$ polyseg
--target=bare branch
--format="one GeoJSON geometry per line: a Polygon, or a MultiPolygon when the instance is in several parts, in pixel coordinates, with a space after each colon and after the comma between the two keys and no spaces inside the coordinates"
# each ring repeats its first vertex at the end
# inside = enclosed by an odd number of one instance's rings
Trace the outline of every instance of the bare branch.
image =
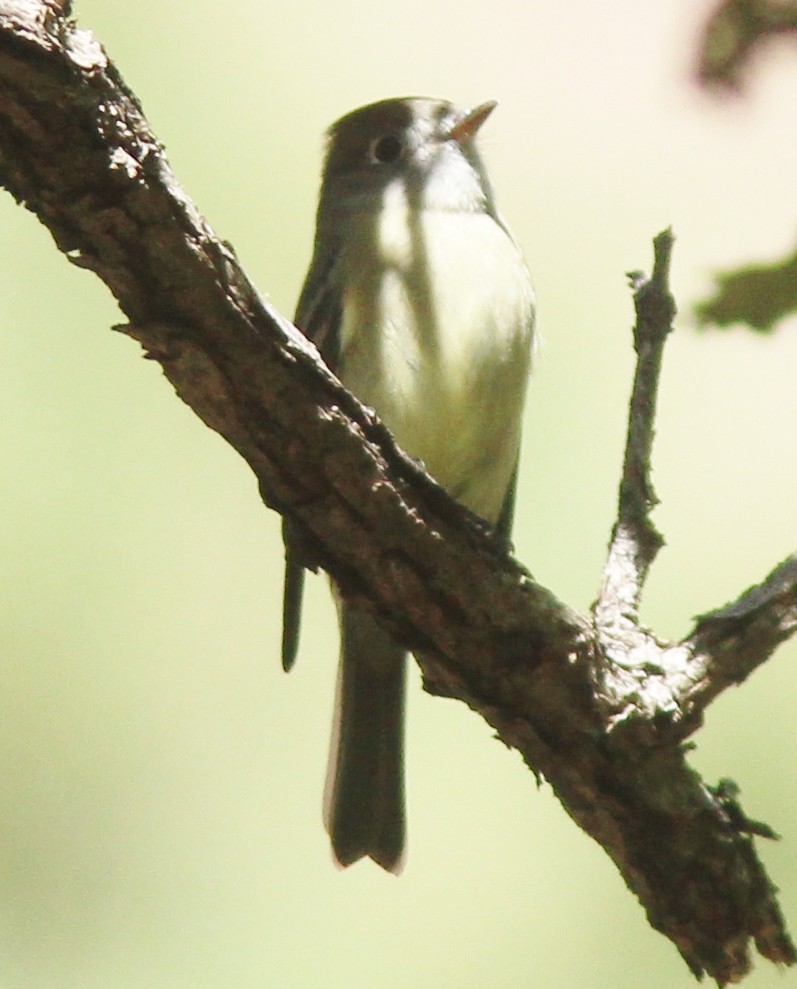
{"type": "Polygon", "coordinates": [[[607,576],[600,629],[539,585],[475,521],[397,449],[386,429],[327,371],[303,337],[258,296],[229,247],[219,241],[177,183],[137,103],[96,41],[64,19],[58,0],[0,0],[0,181],[50,229],[60,249],[106,282],[129,320],[125,329],[158,362],[182,399],[239,451],[256,473],[266,500],[300,527],[315,558],[349,594],[376,611],[400,639],[417,652],[428,688],[469,703],[551,784],[569,815],[607,850],[654,926],[671,938],[696,975],[707,972],[722,983],[740,979],[749,969],[751,941],[771,960],[791,964],[796,956],[780,915],[772,886],[755,854],[749,821],[728,786],[709,789],[686,763],[682,742],[698,726],[713,675],[723,685],[733,667],[722,657],[744,651],[747,671],[793,628],[793,581],[778,595],[770,577],[760,607],[740,603],[743,614],[702,619],[691,641],[665,646],[636,627],[639,594],[658,541],[646,517],[654,500],[648,472],[660,348],[670,311],[667,283],[668,241],[659,239],[653,279],[638,283],[639,402],[633,414],[620,514],[624,526],[618,573],[607,576]],[[753,633],[738,634],[769,614],[773,630],[757,654],[753,633]],[[629,643],[608,635],[616,621],[632,633],[629,643]]]}
{"type": "Polygon", "coordinates": [[[675,314],[675,305],[669,290],[669,273],[673,239],[671,231],[665,230],[654,239],[654,274],[647,280],[640,272],[629,275],[633,289],[636,317],[634,336],[637,363],[630,405],[625,457],[619,495],[618,518],[613,530],[600,593],[593,610],[597,629],[609,655],[634,656],[645,650],[647,636],[638,626],[638,616],[641,594],[648,571],[664,541],[650,520],[650,513],[657,503],[651,479],[651,461],[657,393],[664,345],[675,314]]]}
{"type": "Polygon", "coordinates": [[[749,589],[733,602],[699,617],[693,631],[684,643],[696,659],[700,671],[688,695],[690,703],[704,707],[725,688],[742,682],[773,653],[775,648],[797,631],[797,556],[792,555],[781,563],[763,582],[749,589]]]}

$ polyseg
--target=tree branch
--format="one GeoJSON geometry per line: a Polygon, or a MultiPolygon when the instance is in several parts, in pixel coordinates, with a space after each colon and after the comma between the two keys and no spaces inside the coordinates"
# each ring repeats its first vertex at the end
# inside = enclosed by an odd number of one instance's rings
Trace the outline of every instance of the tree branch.
{"type": "Polygon", "coordinates": [[[685,762],[683,741],[699,726],[705,705],[724,687],[744,677],[794,630],[797,589],[792,561],[734,604],[704,617],[683,643],[663,644],[637,625],[638,596],[659,540],[647,517],[654,500],[648,477],[659,356],[671,314],[667,284],[669,238],[660,236],[652,281],[636,278],[638,369],[620,507],[602,597],[594,621],[561,603],[503,551],[481,525],[398,450],[388,432],[321,364],[313,347],[256,293],[229,247],[218,240],[176,181],[138,103],[95,40],[70,23],[57,0],[0,0],[0,182],[50,229],[58,246],[75,263],[93,271],[111,288],[129,322],[122,328],[158,360],[180,397],[242,454],[257,476],[266,502],[300,526],[312,554],[351,597],[376,610],[395,634],[417,653],[428,689],[466,701],[552,785],[569,815],[607,850],[654,926],[671,938],[695,974],[710,973],[720,984],[739,979],[750,969],[750,941],[770,960],[791,964],[796,957],[767,875],[754,853],[751,825],[728,784],[711,790],[685,762]]]}
{"type": "Polygon", "coordinates": [[[797,249],[792,249],[784,258],[770,263],[754,263],[735,269],[716,273],[714,279],[715,283],[712,294],[696,304],[695,315],[699,324],[705,326],[725,327],[741,323],[758,332],[769,333],[783,320],[797,309],[797,249]]]}
{"type": "Polygon", "coordinates": [[[729,90],[741,89],[745,72],[749,68],[754,54],[776,37],[797,36],[797,4],[792,0],[720,0],[705,22],[699,48],[697,71],[698,81],[704,85],[729,90]]]}
{"type": "Polygon", "coordinates": [[[648,636],[639,627],[638,616],[642,590],[650,567],[664,540],[651,522],[650,513],[658,502],[654,491],[650,474],[657,392],[664,346],[675,315],[675,305],[669,290],[669,273],[673,241],[672,233],[668,229],[654,238],[654,275],[648,280],[638,271],[629,276],[634,292],[636,315],[634,338],[637,361],[631,399],[623,472],[620,486],[618,518],[613,529],[601,590],[593,611],[596,626],[605,651],[614,658],[644,653],[648,636]]]}
{"type": "Polygon", "coordinates": [[[684,642],[696,661],[693,684],[688,691],[689,702],[703,708],[719,693],[727,687],[741,683],[774,652],[777,647],[797,630],[797,556],[792,555],[785,560],[761,583],[747,590],[735,601],[700,617],[695,628],[684,642]]]}

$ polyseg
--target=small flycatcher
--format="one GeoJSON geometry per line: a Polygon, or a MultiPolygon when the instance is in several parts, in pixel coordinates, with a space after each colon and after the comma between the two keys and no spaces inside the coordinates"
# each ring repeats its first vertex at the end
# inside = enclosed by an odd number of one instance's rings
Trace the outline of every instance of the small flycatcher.
{"type": "MultiPolygon", "coordinates": [[[[346,387],[375,410],[406,452],[423,462],[428,472],[464,505],[491,523],[507,539],[512,523],[523,405],[531,361],[534,316],[534,291],[521,252],[496,209],[490,184],[475,144],[476,134],[495,106],[491,101],[466,111],[438,98],[389,99],[354,111],[330,127],[322,181],[313,258],[297,308],[296,321],[346,387]]],[[[335,714],[324,817],[336,860],[344,867],[367,855],[393,873],[401,868],[405,842],[403,747],[407,653],[369,614],[338,599],[341,650],[335,714]]],[[[304,570],[289,523],[285,525],[286,563],[282,665],[289,670],[296,657],[304,570]]]]}

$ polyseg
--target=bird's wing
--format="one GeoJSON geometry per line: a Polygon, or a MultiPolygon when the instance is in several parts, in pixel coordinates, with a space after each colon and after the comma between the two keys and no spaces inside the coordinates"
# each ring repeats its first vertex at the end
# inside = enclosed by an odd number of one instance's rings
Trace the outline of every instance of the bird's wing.
{"type": "MultiPolygon", "coordinates": [[[[340,349],[340,328],[342,308],[339,285],[334,269],[338,259],[337,250],[327,250],[322,253],[316,250],[298,303],[295,320],[296,325],[315,344],[329,368],[334,372],[339,361],[340,349]]],[[[285,547],[285,570],[283,604],[282,662],[284,670],[289,670],[294,664],[297,657],[306,561],[302,559],[301,535],[295,524],[287,519],[283,519],[283,539],[285,547]]]]}

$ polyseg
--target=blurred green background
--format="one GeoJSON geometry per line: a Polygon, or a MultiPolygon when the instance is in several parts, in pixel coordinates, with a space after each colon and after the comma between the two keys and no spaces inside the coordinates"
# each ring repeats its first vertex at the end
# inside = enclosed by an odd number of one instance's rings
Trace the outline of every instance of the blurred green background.
{"type": "MultiPolygon", "coordinates": [[[[286,679],[278,662],[281,555],[278,518],[263,509],[248,467],[177,400],[156,365],[109,327],[121,317],[104,285],[57,254],[45,229],[6,195],[0,202],[0,450],[4,467],[0,496],[0,989],[235,989],[557,987],[677,989],[695,984],[671,945],[651,930],[605,854],[570,823],[551,794],[462,706],[423,695],[414,676],[409,705],[409,860],[399,881],[365,862],[342,874],[332,864],[320,812],[336,657],[333,617],[324,579],[313,580],[299,667],[286,679]]],[[[651,236],[670,223],[677,233],[673,283],[683,312],[666,354],[655,459],[659,525],[669,541],[651,575],[643,616],[661,635],[683,635],[692,615],[724,602],[763,576],[796,545],[797,326],[761,340],[742,330],[698,335],[688,313],[716,269],[785,253],[797,228],[797,58],[785,47],[768,57],[744,98],[717,103],[688,80],[696,33],[707,6],[690,0],[551,3],[405,0],[401,8],[361,1],[219,4],[203,0],[76,0],[79,23],[97,34],[142,103],[185,188],[277,306],[290,315],[309,258],[323,129],[338,115],[375,98],[412,94],[445,96],[463,104],[500,100],[481,140],[499,201],[535,272],[544,342],[528,405],[516,532],[517,556],[565,601],[585,609],[595,594],[613,514],[632,362],[626,270],[651,267],[651,236]]],[[[693,760],[710,782],[729,774],[741,785],[745,809],[785,836],[760,848],[797,930],[796,650],[793,644],[711,708],[693,760]]],[[[797,972],[780,973],[762,960],[747,986],[797,986],[797,972]]]]}

